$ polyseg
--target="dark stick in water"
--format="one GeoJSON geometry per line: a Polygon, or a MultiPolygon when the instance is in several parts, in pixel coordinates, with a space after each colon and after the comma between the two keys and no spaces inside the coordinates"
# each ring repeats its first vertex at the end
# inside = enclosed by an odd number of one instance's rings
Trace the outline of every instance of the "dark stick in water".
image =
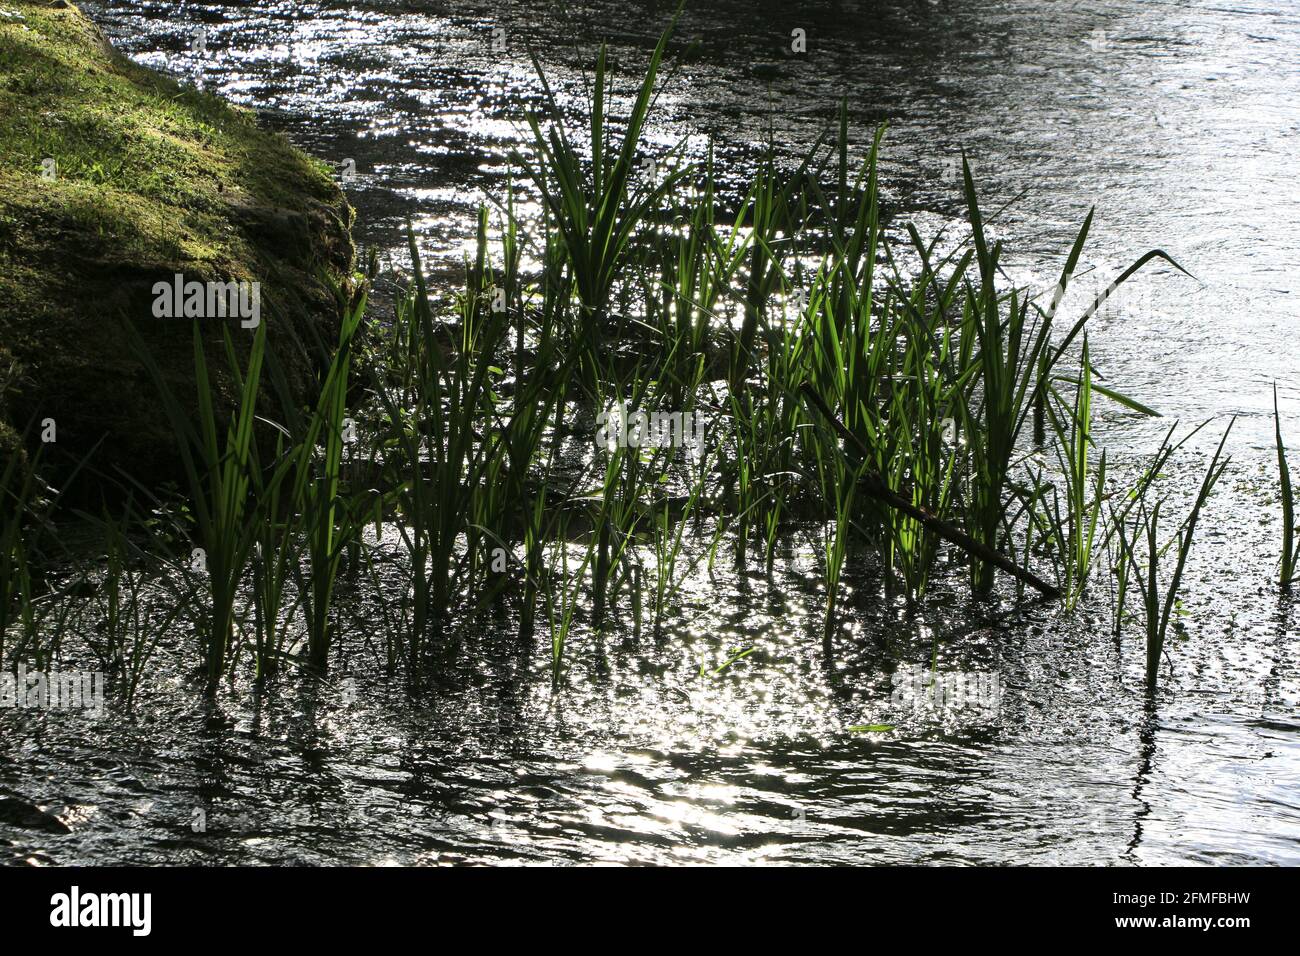
{"type": "MultiPolygon", "coordinates": [[[[865,473],[859,484],[870,496],[918,521],[926,528],[975,557],[1000,569],[1052,599],[1058,599],[1061,595],[1059,590],[1018,565],[999,552],[978,541],[963,531],[931,514],[889,488],[881,476],[875,471],[865,473]]],[[[845,440],[852,444],[865,461],[869,451],[859,438],[840,422],[818,393],[806,382],[799,387],[802,394],[845,440]]]]}

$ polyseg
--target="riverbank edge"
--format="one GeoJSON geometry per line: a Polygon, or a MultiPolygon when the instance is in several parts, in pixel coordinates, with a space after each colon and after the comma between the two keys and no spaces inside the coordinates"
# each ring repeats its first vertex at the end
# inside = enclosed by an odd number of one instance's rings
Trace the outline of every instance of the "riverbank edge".
{"type": "MultiPolygon", "coordinates": [[[[48,457],[71,463],[91,453],[94,470],[107,474],[119,468],[146,479],[175,473],[176,445],[142,363],[131,347],[122,322],[135,326],[179,396],[194,396],[193,321],[156,317],[154,285],[182,274],[186,281],[258,283],[268,340],[294,401],[304,405],[313,399],[320,345],[335,341],[342,303],[350,296],[355,253],[350,233],[354,214],[328,167],[260,126],[254,113],[135,63],[116,50],[90,18],[72,4],[6,0],[0,4],[0,455],[24,454],[45,445],[48,457]]],[[[253,338],[246,322],[234,317],[200,322],[219,407],[232,408],[236,393],[222,357],[223,329],[231,334],[237,355],[244,358],[253,338]]]]}

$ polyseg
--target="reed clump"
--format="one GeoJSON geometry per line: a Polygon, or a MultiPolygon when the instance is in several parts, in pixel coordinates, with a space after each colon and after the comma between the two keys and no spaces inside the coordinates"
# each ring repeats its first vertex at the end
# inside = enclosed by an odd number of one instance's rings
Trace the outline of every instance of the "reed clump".
{"type": "MultiPolygon", "coordinates": [[[[1100,300],[1067,321],[1057,313],[1090,234],[1090,213],[1066,254],[1050,304],[1000,279],[1005,248],[990,236],[970,168],[963,169],[969,242],[944,256],[908,225],[904,244],[886,243],[877,168],[886,130],[877,130],[859,167],[850,159],[849,115],[790,172],[770,157],[730,206],[720,198],[711,158],[691,163],[676,149],[653,179],[642,134],[650,117],[667,36],[657,46],[627,118],[610,114],[604,54],[597,61],[584,138],[567,128],[543,75],[549,115],[527,117],[532,149],[512,157],[518,171],[496,211],[485,209],[453,308],[438,306],[423,272],[417,237],[409,235],[413,277],[389,324],[364,319],[364,298],[353,300],[326,359],[314,409],[268,406],[278,376],[258,328],[245,366],[225,351],[240,394],[230,421],[219,421],[209,394],[208,359],[195,333],[196,423],[142,348],[180,442],[194,567],[201,571],[199,653],[208,690],[233,674],[246,647],[260,681],[294,664],[321,671],[342,648],[332,614],[340,587],[368,589],[381,610],[387,668],[404,668],[416,686],[456,665],[459,627],[491,603],[514,609],[520,641],[531,642],[539,622],[548,631],[552,672],[558,683],[576,635],[647,620],[661,636],[686,575],[721,560],[772,566],[784,540],[813,527],[819,539],[826,601],[821,637],[829,646],[842,613],[840,597],[849,562],[864,554],[888,592],[915,606],[947,566],[964,566],[972,596],[990,597],[1005,573],[1020,598],[1028,587],[1073,609],[1097,581],[1097,555],[1108,551],[1121,606],[1136,591],[1146,610],[1148,680],[1153,677],[1199,516],[1225,464],[1216,454],[1190,514],[1162,544],[1167,508],[1147,498],[1145,479],[1117,501],[1093,422],[1099,398],[1148,416],[1152,409],[1096,381],[1085,329],[1100,300]],[[538,219],[516,214],[523,189],[542,199],[538,219]]],[[[22,616],[25,564],[19,517],[0,525],[0,625],[22,616]]],[[[1156,249],[1115,277],[1122,284],[1155,258],[1178,265],[1156,249]]],[[[0,491],[21,500],[25,493],[7,468],[0,491]]],[[[1154,470],[1176,447],[1163,444],[1154,470]]]]}

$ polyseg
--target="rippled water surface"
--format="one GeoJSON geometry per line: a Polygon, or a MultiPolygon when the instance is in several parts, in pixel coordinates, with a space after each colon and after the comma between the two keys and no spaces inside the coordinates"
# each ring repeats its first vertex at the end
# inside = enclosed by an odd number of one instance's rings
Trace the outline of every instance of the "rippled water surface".
{"type": "MultiPolygon", "coordinates": [[[[1235,460],[1204,519],[1161,695],[1147,707],[1137,638],[1112,639],[1105,599],[1068,619],[1049,606],[967,605],[959,579],[912,616],[887,602],[867,568],[854,576],[850,620],[826,654],[820,640],[821,578],[811,536],[795,536],[776,570],[694,572],[660,640],[624,624],[603,642],[578,638],[566,687],[551,690],[547,646],[517,647],[509,620],[480,622],[455,676],[414,703],[364,651],[377,611],[355,597],[348,659],[363,662],[319,686],[299,681],[259,699],[237,686],[214,712],[187,681],[181,655],[164,656],[131,721],[90,722],[80,715],[7,712],[0,720],[0,834],[13,858],[52,862],[613,862],[1300,863],[1300,729],[1295,614],[1270,585],[1280,535],[1269,417],[1275,378],[1294,434],[1300,434],[1296,351],[1300,202],[1292,168],[1300,130],[1300,7],[1291,2],[923,2],[783,4],[734,0],[687,12],[652,142],[665,150],[684,136],[697,154],[711,138],[736,183],[769,138],[790,158],[814,142],[846,95],[860,143],[886,119],[885,194],[894,221],[957,230],[961,212],[950,160],[964,146],[991,207],[1016,199],[1000,221],[1017,281],[1049,283],[1090,204],[1099,209],[1086,264],[1107,281],[1146,249],[1163,247],[1197,278],[1157,268],[1097,318],[1092,355],[1107,377],[1174,418],[1240,415],[1230,447],[1235,460]],[[900,676],[935,656],[940,671],[996,675],[999,705],[938,712],[894,694],[900,676]],[[808,58],[785,55],[794,27],[808,31],[808,58]],[[45,809],[44,818],[5,809],[22,804],[45,809]]],[[[359,240],[401,263],[401,229],[410,218],[424,247],[449,276],[472,237],[475,203],[500,188],[523,108],[538,101],[527,49],[535,47],[564,97],[575,96],[598,35],[608,38],[622,93],[636,80],[667,6],[615,1],[560,8],[524,3],[184,4],[116,2],[86,5],[118,45],[139,61],[194,80],[254,108],[306,149],[334,163],[355,159],[359,240]],[[196,27],[206,27],[207,57],[189,52],[196,27]],[[506,52],[491,50],[495,26],[505,26],[506,52]]],[[[1111,411],[1104,438],[1123,469],[1168,425],[1111,411]]],[[[1193,481],[1205,465],[1198,446],[1170,481],[1193,481]]]]}

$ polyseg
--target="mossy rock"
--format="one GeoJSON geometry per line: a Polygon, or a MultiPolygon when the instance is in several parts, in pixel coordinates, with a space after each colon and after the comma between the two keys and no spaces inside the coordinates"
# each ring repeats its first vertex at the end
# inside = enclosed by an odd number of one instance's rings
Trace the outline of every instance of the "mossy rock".
{"type": "MultiPolygon", "coordinates": [[[[153,286],[180,273],[189,281],[259,281],[268,342],[297,404],[310,402],[316,377],[317,343],[334,341],[353,263],[352,211],[325,166],[259,126],[254,114],[133,63],[114,50],[97,27],[74,6],[0,0],[0,349],[0,454],[32,423],[55,419],[59,457],[71,462],[99,444],[92,461],[96,471],[111,474],[118,466],[143,479],[176,474],[177,448],[153,384],[126,334],[125,322],[137,328],[178,397],[193,399],[193,319],[153,317],[153,286]]],[[[234,390],[224,356],[223,327],[230,332],[242,362],[254,334],[235,318],[198,320],[221,409],[228,411],[234,390]]]]}

